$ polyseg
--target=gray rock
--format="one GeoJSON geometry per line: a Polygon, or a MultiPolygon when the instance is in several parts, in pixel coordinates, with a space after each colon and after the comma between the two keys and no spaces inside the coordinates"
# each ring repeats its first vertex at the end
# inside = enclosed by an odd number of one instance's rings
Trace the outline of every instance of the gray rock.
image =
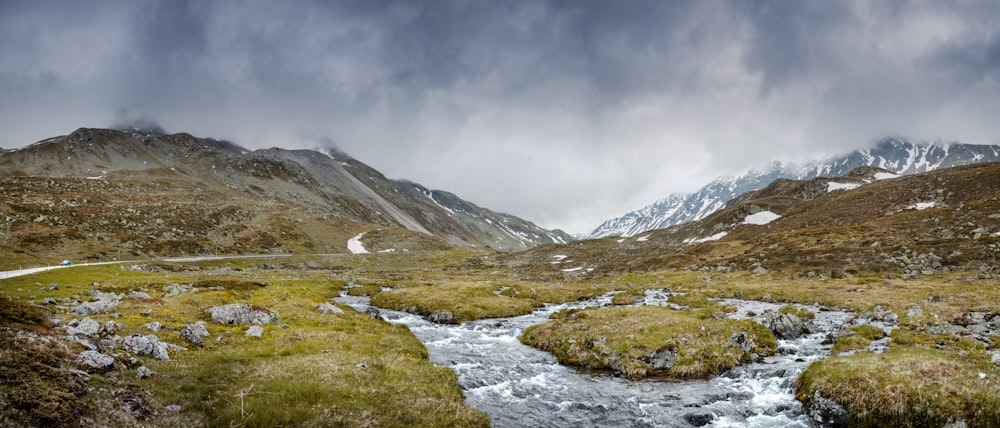
{"type": "Polygon", "coordinates": [[[269,324],[278,320],[278,313],[266,308],[243,303],[235,303],[209,308],[208,310],[213,321],[223,324],[232,325],[240,325],[269,324]]]}
{"type": "Polygon", "coordinates": [[[150,377],[156,374],[156,372],[149,368],[145,366],[141,366],[137,369],[137,373],[140,379],[145,379],[150,377]]]}
{"type": "Polygon", "coordinates": [[[71,335],[83,335],[95,337],[100,333],[101,326],[98,322],[87,317],[81,320],[72,322],[69,325],[66,332],[71,335]]]}
{"type": "Polygon", "coordinates": [[[700,411],[698,412],[685,414],[683,417],[685,421],[692,425],[697,427],[704,426],[710,423],[715,419],[715,415],[708,411],[700,411]]]}
{"type": "Polygon", "coordinates": [[[381,314],[376,308],[372,307],[368,307],[364,312],[370,319],[375,319],[379,320],[382,319],[381,314]]]}
{"type": "Polygon", "coordinates": [[[644,356],[644,360],[652,367],[659,370],[668,370],[676,364],[678,356],[676,345],[668,344],[644,356]]]}
{"type": "Polygon", "coordinates": [[[142,291],[136,290],[131,290],[126,297],[126,298],[131,300],[140,299],[151,299],[152,297],[147,293],[142,291]]]}
{"type": "Polygon", "coordinates": [[[144,328],[145,327],[154,333],[159,332],[162,327],[162,324],[158,322],[152,322],[144,324],[144,328]]]}
{"type": "Polygon", "coordinates": [[[98,344],[99,349],[103,351],[114,351],[117,347],[117,342],[113,339],[101,339],[98,344]]]}
{"type": "Polygon", "coordinates": [[[114,358],[96,351],[90,350],[85,350],[78,355],[76,359],[76,363],[94,370],[101,371],[110,370],[114,365],[114,358]]]}
{"type": "Polygon", "coordinates": [[[114,294],[108,293],[102,293],[98,292],[97,299],[93,301],[82,303],[71,309],[74,314],[83,316],[93,314],[106,313],[115,311],[118,307],[120,303],[120,298],[114,294]]]}
{"type": "Polygon", "coordinates": [[[180,337],[193,344],[201,347],[205,346],[202,338],[211,336],[208,332],[204,321],[199,321],[195,323],[186,325],[180,330],[179,335],[180,337]]]}
{"type": "Polygon", "coordinates": [[[261,338],[264,332],[263,328],[255,325],[250,327],[246,330],[245,335],[250,337],[261,338]]]}
{"type": "Polygon", "coordinates": [[[331,313],[334,314],[342,314],[345,312],[338,307],[332,304],[328,303],[322,303],[318,305],[317,309],[321,312],[325,314],[331,313]]]}
{"type": "Polygon", "coordinates": [[[849,414],[845,408],[834,401],[821,396],[817,391],[811,400],[808,401],[806,411],[807,415],[816,422],[824,426],[843,426],[849,418],[849,414]]]}
{"type": "Polygon", "coordinates": [[[107,321],[101,329],[99,333],[102,336],[109,337],[114,336],[117,330],[117,324],[113,321],[107,321]]]}
{"type": "Polygon", "coordinates": [[[134,334],[125,338],[121,344],[121,348],[128,352],[139,355],[151,355],[156,358],[162,360],[169,360],[168,349],[174,349],[181,350],[186,349],[181,347],[171,345],[163,342],[155,335],[144,335],[134,334]]]}
{"type": "Polygon", "coordinates": [[[746,332],[738,332],[733,334],[728,340],[729,345],[741,350],[742,352],[747,353],[752,351],[755,345],[753,340],[749,336],[746,332]]]}
{"type": "Polygon", "coordinates": [[[454,314],[448,311],[438,311],[429,315],[428,319],[432,322],[440,324],[455,324],[454,314]]]}
{"type": "Polygon", "coordinates": [[[764,315],[763,324],[776,335],[779,339],[795,339],[805,334],[811,333],[815,328],[812,322],[791,314],[784,314],[773,311],[767,311],[764,315]]]}
{"type": "Polygon", "coordinates": [[[197,288],[190,284],[182,285],[175,283],[163,287],[163,291],[165,292],[164,297],[171,297],[187,293],[198,292],[197,288]]]}
{"type": "Polygon", "coordinates": [[[51,298],[43,298],[43,304],[50,305],[55,305],[58,303],[55,299],[51,298]]]}
{"type": "Polygon", "coordinates": [[[907,310],[907,316],[913,318],[918,318],[923,316],[922,308],[918,305],[914,305],[914,306],[907,310]]]}
{"type": "Polygon", "coordinates": [[[755,275],[761,275],[766,274],[767,271],[763,267],[758,265],[751,272],[755,275]]]}

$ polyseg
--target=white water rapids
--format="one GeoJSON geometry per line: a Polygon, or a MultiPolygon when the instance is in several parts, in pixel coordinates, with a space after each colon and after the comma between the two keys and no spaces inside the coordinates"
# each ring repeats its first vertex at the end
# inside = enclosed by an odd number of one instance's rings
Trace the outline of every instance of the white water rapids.
{"type": "MultiPolygon", "coordinates": [[[[828,332],[839,330],[853,315],[805,305],[816,314],[815,323],[824,331],[794,340],[779,340],[778,355],[765,358],[763,362],[748,364],[709,380],[677,381],[649,380],[631,381],[604,374],[596,374],[559,365],[552,354],[521,344],[518,338],[528,326],[545,322],[552,313],[562,309],[604,306],[609,303],[611,294],[591,300],[548,306],[525,316],[475,321],[456,325],[434,324],[417,315],[380,309],[382,317],[390,322],[406,325],[427,348],[432,362],[456,371],[468,404],[487,413],[496,427],[565,427],[574,426],[629,427],[811,427],[815,425],[805,414],[793,395],[794,380],[809,362],[827,357],[830,346],[822,344],[828,332]]],[[[761,302],[730,299],[719,301],[739,308],[730,318],[749,318],[748,313],[762,314],[766,309],[777,310],[783,305],[761,302]]],[[[342,296],[336,300],[363,311],[368,309],[368,298],[342,296]]],[[[666,305],[666,294],[651,290],[643,304],[666,305]]]]}

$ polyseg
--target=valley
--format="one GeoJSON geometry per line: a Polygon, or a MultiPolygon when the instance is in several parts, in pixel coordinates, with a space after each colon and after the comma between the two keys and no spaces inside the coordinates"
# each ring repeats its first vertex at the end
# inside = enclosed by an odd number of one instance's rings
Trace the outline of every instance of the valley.
{"type": "Polygon", "coordinates": [[[837,175],[777,180],[740,195],[701,219],[625,236],[576,241],[518,218],[481,209],[451,194],[384,177],[342,153],[245,151],[232,144],[183,135],[147,135],[106,130],[82,130],[0,156],[3,271],[71,262],[116,262],[63,268],[0,279],[0,426],[679,426],[868,426],[893,421],[904,426],[1000,425],[1000,349],[1000,163],[973,163],[902,176],[882,167],[858,167],[837,175]]]}

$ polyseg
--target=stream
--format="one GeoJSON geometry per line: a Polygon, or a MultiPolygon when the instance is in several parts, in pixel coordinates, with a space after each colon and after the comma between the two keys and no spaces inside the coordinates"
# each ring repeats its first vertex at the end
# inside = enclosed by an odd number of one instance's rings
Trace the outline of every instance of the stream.
{"type": "MultiPolygon", "coordinates": [[[[519,337],[527,327],[547,321],[550,314],[563,309],[608,306],[612,293],[591,300],[546,306],[528,315],[468,322],[458,325],[435,324],[420,316],[402,312],[378,309],[386,321],[406,325],[427,348],[432,362],[455,370],[468,404],[488,414],[495,427],[557,427],[580,426],[623,427],[812,427],[816,425],[802,412],[802,405],[793,397],[794,380],[810,362],[827,357],[830,346],[821,344],[829,332],[838,330],[854,316],[844,312],[828,310],[813,306],[802,306],[816,313],[815,322],[823,331],[793,340],[779,340],[778,353],[759,362],[745,365],[708,380],[667,381],[661,380],[631,381],[605,374],[596,374],[560,365],[553,355],[519,343],[519,337]]],[[[720,303],[736,306],[739,310],[729,316],[734,319],[753,318],[759,321],[764,310],[778,310],[782,304],[724,298],[720,303]]],[[[368,309],[368,298],[344,296],[335,300],[363,311],[368,309]]],[[[667,306],[666,293],[657,290],[648,292],[643,304],[667,306]]]]}

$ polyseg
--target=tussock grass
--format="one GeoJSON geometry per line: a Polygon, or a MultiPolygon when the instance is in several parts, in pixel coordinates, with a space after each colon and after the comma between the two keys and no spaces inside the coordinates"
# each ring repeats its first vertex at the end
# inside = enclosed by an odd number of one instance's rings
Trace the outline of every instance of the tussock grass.
{"type": "MultiPolygon", "coordinates": [[[[322,314],[315,306],[338,294],[346,279],[325,269],[286,270],[264,261],[240,263],[213,262],[211,267],[200,264],[198,269],[176,269],[160,272],[136,272],[115,266],[77,267],[0,281],[0,294],[19,300],[0,299],[0,324],[11,325],[14,318],[34,324],[45,321],[37,308],[24,304],[47,297],[89,300],[86,292],[95,289],[126,294],[132,288],[150,293],[152,299],[123,300],[114,318],[109,314],[89,315],[100,323],[113,320],[124,325],[117,334],[151,334],[144,324],[153,321],[164,324],[158,335],[161,340],[189,347],[189,351],[171,351],[169,362],[141,355],[136,366],[121,364],[105,376],[92,375],[88,394],[82,396],[77,389],[67,393],[83,398],[66,408],[83,410],[66,415],[50,411],[45,402],[71,403],[62,392],[43,385],[66,385],[66,377],[55,376],[22,392],[39,400],[37,408],[54,416],[53,424],[70,423],[82,415],[105,426],[369,426],[489,426],[487,416],[465,405],[453,371],[430,364],[425,347],[404,327],[373,319],[343,305],[344,314],[322,314]],[[205,311],[208,307],[241,301],[279,312],[281,325],[264,325],[265,333],[261,339],[244,336],[245,327],[215,324],[205,311]],[[125,390],[137,392],[156,414],[139,421],[123,413],[114,399],[125,390]],[[184,325],[201,320],[206,321],[209,333],[204,349],[188,344],[177,334],[184,325]],[[173,283],[220,287],[174,296],[162,296],[162,286],[173,283]],[[139,380],[134,368],[141,364],[157,371],[157,376],[139,380]],[[166,410],[167,405],[179,405],[180,411],[166,410]],[[59,283],[58,289],[49,290],[50,283],[59,283]],[[7,312],[8,301],[15,305],[7,312]]],[[[336,255],[321,260],[283,261],[289,263],[319,263],[343,267],[338,271],[353,272],[353,265],[365,267],[364,261],[336,255]]],[[[14,361],[6,365],[35,373],[53,373],[22,365],[40,357],[9,354],[5,343],[0,349],[0,358],[14,361]]],[[[443,265],[462,261],[453,254],[399,258],[417,264],[421,258],[443,265]]],[[[71,354],[66,354],[50,366],[56,371],[71,354]]],[[[60,318],[79,318],[56,311],[60,318]]]]}
{"type": "Polygon", "coordinates": [[[526,344],[553,353],[562,364],[589,369],[608,370],[625,377],[636,379],[652,376],[665,376],[677,378],[702,378],[717,374],[750,360],[754,354],[767,355],[775,351],[777,343],[772,333],[762,325],[750,320],[726,320],[706,319],[693,311],[684,310],[678,311],[663,307],[644,306],[632,307],[597,308],[556,313],[549,322],[527,328],[520,340],[526,344]],[[663,349],[675,349],[677,356],[676,364],[668,369],[657,369],[651,365],[649,355],[663,349]],[[748,353],[729,344],[730,336],[745,332],[754,345],[748,353]]]}
{"type": "Polygon", "coordinates": [[[440,311],[447,311],[453,313],[455,323],[485,318],[509,317],[527,314],[542,305],[542,301],[526,298],[507,297],[499,294],[501,287],[494,284],[456,283],[444,283],[430,286],[403,288],[380,293],[372,297],[371,303],[379,307],[428,315],[440,311]]]}
{"type": "Polygon", "coordinates": [[[430,285],[399,288],[373,295],[370,303],[383,308],[428,315],[440,311],[448,311],[454,315],[454,322],[463,322],[478,319],[508,317],[528,314],[545,303],[560,303],[594,297],[605,292],[602,287],[585,283],[576,283],[572,285],[531,283],[507,283],[448,281],[439,281],[430,285]]]}
{"type": "Polygon", "coordinates": [[[846,407],[851,415],[848,426],[895,426],[910,427],[939,426],[963,420],[970,427],[1000,427],[1000,371],[986,365],[970,366],[964,359],[949,351],[897,346],[882,354],[863,352],[851,356],[831,358],[811,364],[798,379],[796,387],[796,398],[809,403],[817,393],[846,407]]]}

